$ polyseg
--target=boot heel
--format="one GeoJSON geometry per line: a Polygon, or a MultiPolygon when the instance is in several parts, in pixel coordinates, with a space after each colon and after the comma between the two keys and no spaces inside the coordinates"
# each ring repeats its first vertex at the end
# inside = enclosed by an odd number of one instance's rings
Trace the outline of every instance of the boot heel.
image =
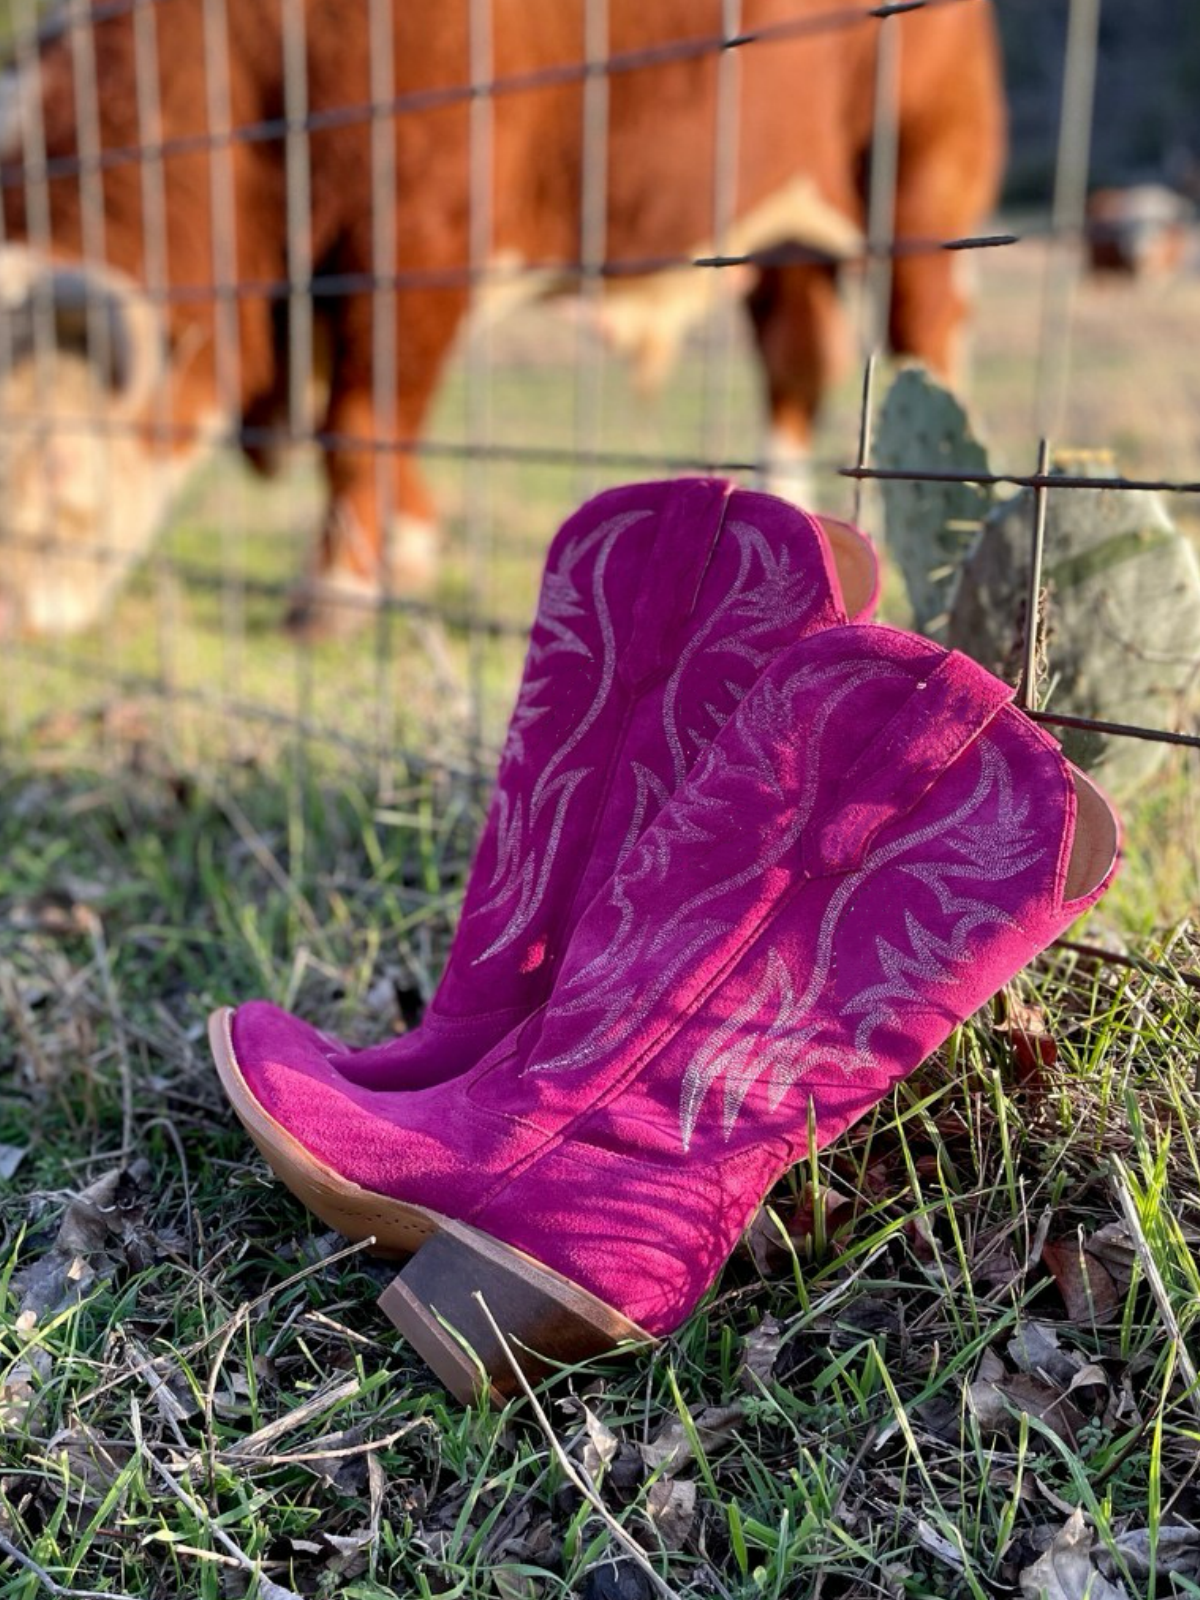
{"type": "Polygon", "coordinates": [[[466,1225],[445,1221],[380,1296],[379,1303],[387,1316],[460,1402],[472,1405],[484,1391],[498,1405],[519,1388],[519,1381],[476,1296],[482,1297],[529,1381],[535,1383],[561,1365],[570,1365],[607,1352],[623,1342],[646,1346],[654,1337],[586,1290],[519,1251],[466,1225]]]}

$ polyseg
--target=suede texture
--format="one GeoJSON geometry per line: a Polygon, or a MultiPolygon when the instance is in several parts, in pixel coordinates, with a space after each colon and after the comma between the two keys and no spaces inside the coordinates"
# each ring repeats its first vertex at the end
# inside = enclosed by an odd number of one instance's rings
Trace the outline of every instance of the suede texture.
{"type": "Polygon", "coordinates": [[[447,968],[418,1029],[342,1062],[345,1074],[374,1090],[433,1086],[475,1065],[510,1029],[545,1002],[575,921],[774,655],[800,637],[846,620],[829,546],[817,520],[772,496],[738,490],[725,480],[683,479],[629,486],[603,493],[583,506],[559,531],[549,550],[525,671],[447,968]]]}
{"type": "Polygon", "coordinates": [[[323,1036],[265,1002],[238,1008],[231,1034],[245,1081],[266,1111],[331,1168],[369,1189],[469,1222],[572,1278],[655,1334],[672,1330],[694,1309],[772,1183],[807,1151],[810,1110],[821,1146],[850,1126],[1101,894],[1117,865],[1114,823],[1111,858],[1083,895],[1063,897],[1077,813],[1071,770],[1052,739],[1009,704],[1010,691],[967,658],[888,628],[838,626],[781,651],[576,922],[547,1002],[455,1081],[412,1092],[377,1091],[353,1080],[323,1036]]]}

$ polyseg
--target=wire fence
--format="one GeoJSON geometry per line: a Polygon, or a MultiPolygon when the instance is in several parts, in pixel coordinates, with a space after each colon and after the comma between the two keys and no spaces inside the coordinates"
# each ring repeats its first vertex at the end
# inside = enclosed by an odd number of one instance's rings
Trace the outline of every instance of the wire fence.
{"type": "MultiPolygon", "coordinates": [[[[1200,736],[1182,700],[1172,726],[1078,715],[1070,706],[1033,704],[1046,499],[1078,491],[1161,492],[1189,512],[1200,472],[1157,470],[1133,476],[1051,470],[1051,445],[1113,441],[1076,438],[1077,327],[1101,0],[1070,0],[1052,204],[1009,229],[983,214],[965,228],[931,232],[904,215],[905,83],[917,29],[933,14],[985,13],[984,0],[911,0],[876,7],[818,0],[580,1],[525,10],[494,0],[416,7],[371,0],[341,10],[290,0],[237,10],[225,0],[74,0],[41,26],[34,0],[12,0],[14,74],[1,97],[0,448],[4,485],[0,630],[7,740],[113,737],[123,715],[182,759],[228,760],[293,744],[373,766],[386,788],[428,769],[488,774],[511,702],[545,548],[557,523],[583,497],[617,480],[700,470],[761,482],[778,469],[762,427],[761,377],[739,301],[771,274],[836,275],[867,383],[836,386],[810,462],[819,498],[879,532],[879,487],[890,482],[971,483],[1033,492],[1023,685],[1031,713],[1052,726],[1197,750],[1200,736]],[[872,442],[896,276],[907,261],[966,258],[1014,262],[1018,361],[1033,390],[1015,470],[878,464],[872,442]],[[796,208],[766,229],[755,156],[788,140],[794,106],[760,103],[773,52],[791,51],[793,100],[806,98],[805,50],[816,74],[852,70],[859,141],[833,159],[800,148],[780,170],[796,208]],[[667,282],[698,318],[656,400],[642,399],[601,335],[613,289],[667,282]],[[619,209],[631,150],[638,149],[685,220],[662,228],[619,209]],[[681,99],[678,125],[658,120],[640,148],[627,119],[648,113],[637,83],[681,99]],[[242,458],[285,469],[269,484],[247,473],[242,458]],[[570,313],[531,303],[566,286],[570,313]]],[[[641,351],[676,315],[664,297],[641,351]]]]}

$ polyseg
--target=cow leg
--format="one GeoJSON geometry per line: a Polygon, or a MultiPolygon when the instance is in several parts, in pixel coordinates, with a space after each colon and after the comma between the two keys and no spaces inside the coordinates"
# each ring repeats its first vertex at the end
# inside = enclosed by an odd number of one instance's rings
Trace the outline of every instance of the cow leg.
{"type": "MultiPolygon", "coordinates": [[[[954,387],[963,377],[962,331],[969,306],[963,282],[968,265],[959,253],[943,252],[897,258],[894,263],[889,316],[889,343],[895,356],[921,361],[942,381],[954,387]]],[[[929,235],[914,226],[906,227],[897,219],[897,236],[914,238],[947,236],[946,225],[929,235]]]]}
{"type": "Polygon", "coordinates": [[[963,331],[968,310],[969,252],[938,249],[937,243],[977,233],[998,192],[1003,153],[1002,91],[991,75],[991,57],[976,50],[964,56],[957,97],[937,102],[940,117],[911,116],[901,139],[895,196],[894,229],[898,243],[908,241],[919,248],[899,251],[893,260],[888,338],[894,355],[922,360],[941,380],[953,384],[963,379],[963,331]]]}
{"type": "Polygon", "coordinates": [[[836,267],[831,264],[805,264],[766,268],[747,302],[765,372],[770,427],[763,452],[765,487],[796,504],[806,504],[811,498],[810,450],[813,426],[825,391],[847,364],[845,329],[838,298],[836,267]]]}
{"type": "Polygon", "coordinates": [[[438,539],[433,503],[418,467],[415,450],[432,396],[466,303],[463,293],[431,290],[398,294],[394,429],[376,407],[373,378],[372,317],[369,297],[348,298],[332,327],[333,358],[329,400],[323,429],[326,439],[324,461],[329,498],[312,569],[295,598],[288,618],[290,629],[308,636],[350,632],[363,624],[384,595],[413,596],[427,591],[436,576],[438,539]]]}

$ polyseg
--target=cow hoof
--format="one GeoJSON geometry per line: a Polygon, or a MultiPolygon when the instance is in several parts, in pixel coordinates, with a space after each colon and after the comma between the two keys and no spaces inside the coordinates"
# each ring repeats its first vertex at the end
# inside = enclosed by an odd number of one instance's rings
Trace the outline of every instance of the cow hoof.
{"type": "MultiPolygon", "coordinates": [[[[311,573],[292,596],[284,625],[293,637],[307,641],[349,637],[363,629],[385,600],[385,587],[378,577],[366,576],[340,551],[341,557],[311,573]]],[[[386,590],[393,599],[415,600],[428,595],[436,579],[439,565],[439,537],[435,523],[414,516],[400,515],[392,523],[386,551],[390,581],[386,590]]],[[[335,526],[344,548],[348,534],[357,534],[359,525],[342,511],[335,526]]],[[[360,538],[355,554],[371,559],[360,538]]]]}
{"type": "Polygon", "coordinates": [[[285,618],[285,628],[292,637],[305,642],[351,637],[361,631],[378,612],[383,590],[377,581],[345,567],[333,567],[308,576],[292,594],[285,618]]]}
{"type": "Polygon", "coordinates": [[[427,596],[435,584],[440,562],[440,534],[435,522],[409,514],[399,514],[392,520],[387,546],[387,559],[393,593],[411,598],[427,596]]]}

